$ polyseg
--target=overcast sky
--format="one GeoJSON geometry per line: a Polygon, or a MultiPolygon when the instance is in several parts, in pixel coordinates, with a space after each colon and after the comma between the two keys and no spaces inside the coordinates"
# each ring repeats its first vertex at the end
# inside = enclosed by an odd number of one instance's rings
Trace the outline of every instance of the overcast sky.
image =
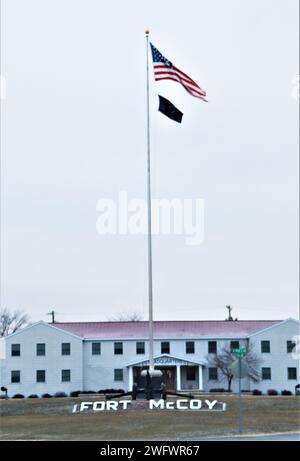
{"type": "Polygon", "coordinates": [[[120,0],[2,0],[2,73],[6,80],[6,98],[2,100],[2,179],[1,210],[2,306],[27,310],[33,320],[47,319],[46,313],[53,309],[58,312],[57,321],[105,320],[121,313],[139,311],[147,319],[147,242],[145,236],[100,236],[96,231],[97,203],[100,198],[117,199],[120,190],[126,190],[130,199],[146,197],[146,109],[145,28],[150,28],[152,42],[173,63],[188,74],[208,92],[208,104],[194,98],[175,82],[154,83],[152,69],[150,75],[153,198],[202,198],[205,202],[205,240],[201,246],[187,246],[184,236],[153,236],[154,315],[155,319],[224,319],[226,303],[234,306],[233,315],[241,319],[279,319],[298,316],[298,101],[292,94],[298,69],[298,0],[166,0],[162,1],[120,0]],[[181,126],[157,112],[157,91],[169,98],[184,114],[181,126]]]}

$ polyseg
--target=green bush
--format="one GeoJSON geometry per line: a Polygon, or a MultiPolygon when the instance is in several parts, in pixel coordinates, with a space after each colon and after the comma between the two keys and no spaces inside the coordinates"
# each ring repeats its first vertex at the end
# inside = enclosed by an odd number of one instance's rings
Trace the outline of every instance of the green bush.
{"type": "Polygon", "coordinates": [[[69,393],[70,397],[78,397],[78,395],[82,393],[81,391],[73,391],[69,393]]]}
{"type": "Polygon", "coordinates": [[[282,396],[291,396],[292,394],[292,392],[288,390],[282,390],[281,393],[282,396]]]}
{"type": "Polygon", "coordinates": [[[273,396],[278,395],[278,391],[274,389],[269,389],[267,392],[268,395],[273,396]]]}
{"type": "Polygon", "coordinates": [[[119,394],[123,394],[125,393],[124,389],[118,389],[108,388],[106,389],[101,389],[97,392],[100,394],[115,394],[113,393],[119,394]]]}
{"type": "Polygon", "coordinates": [[[64,392],[56,392],[54,395],[55,398],[60,398],[67,397],[67,394],[64,392]]]}

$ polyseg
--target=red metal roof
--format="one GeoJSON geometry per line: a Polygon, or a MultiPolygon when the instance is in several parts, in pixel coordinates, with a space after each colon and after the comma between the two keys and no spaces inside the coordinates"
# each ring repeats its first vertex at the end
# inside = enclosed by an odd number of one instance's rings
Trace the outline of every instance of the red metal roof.
{"type": "MultiPolygon", "coordinates": [[[[154,338],[160,339],[167,338],[178,338],[225,337],[244,337],[261,330],[279,323],[282,320],[242,320],[240,321],[154,321],[153,330],[154,328],[154,338]]],[[[148,322],[144,321],[136,322],[70,322],[64,323],[56,322],[54,326],[84,338],[103,339],[113,339],[148,338],[148,322]]]]}

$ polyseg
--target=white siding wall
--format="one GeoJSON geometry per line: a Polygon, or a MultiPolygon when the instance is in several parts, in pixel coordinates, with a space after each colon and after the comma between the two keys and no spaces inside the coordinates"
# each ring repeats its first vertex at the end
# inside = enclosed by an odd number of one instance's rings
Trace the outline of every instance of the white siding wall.
{"type": "Polygon", "coordinates": [[[298,322],[290,320],[282,324],[260,333],[252,336],[250,342],[256,352],[263,360],[262,367],[271,367],[271,380],[263,380],[257,384],[251,384],[251,389],[258,389],[265,392],[269,389],[275,389],[278,391],[286,390],[295,391],[295,385],[300,382],[299,369],[299,357],[297,361],[291,353],[287,353],[287,341],[292,340],[293,336],[298,335],[299,331],[298,322]],[[297,380],[288,380],[287,371],[288,367],[296,367],[297,371],[297,380]],[[261,341],[264,340],[270,341],[270,353],[261,353],[261,341]]]}
{"type": "Polygon", "coordinates": [[[92,341],[84,341],[84,390],[92,390],[96,391],[103,389],[111,388],[128,390],[128,370],[126,366],[131,359],[135,346],[135,342],[123,341],[123,355],[114,355],[114,341],[101,341],[101,355],[92,355],[92,341]],[[123,381],[114,382],[114,369],[123,369],[123,381]]]}
{"type": "Polygon", "coordinates": [[[5,338],[1,337],[3,338],[0,338],[0,360],[5,358],[5,338]]]}

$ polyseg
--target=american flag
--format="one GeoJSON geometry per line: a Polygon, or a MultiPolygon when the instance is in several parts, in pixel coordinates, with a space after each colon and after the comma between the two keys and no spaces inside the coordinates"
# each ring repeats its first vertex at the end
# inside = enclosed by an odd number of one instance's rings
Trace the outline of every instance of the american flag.
{"type": "Polygon", "coordinates": [[[184,87],[187,92],[193,96],[197,97],[207,102],[205,98],[207,93],[202,89],[201,89],[197,83],[193,81],[190,77],[173,65],[173,63],[163,56],[154,45],[150,42],[153,62],[155,81],[164,80],[171,80],[175,81],[179,83],[184,87]]]}

